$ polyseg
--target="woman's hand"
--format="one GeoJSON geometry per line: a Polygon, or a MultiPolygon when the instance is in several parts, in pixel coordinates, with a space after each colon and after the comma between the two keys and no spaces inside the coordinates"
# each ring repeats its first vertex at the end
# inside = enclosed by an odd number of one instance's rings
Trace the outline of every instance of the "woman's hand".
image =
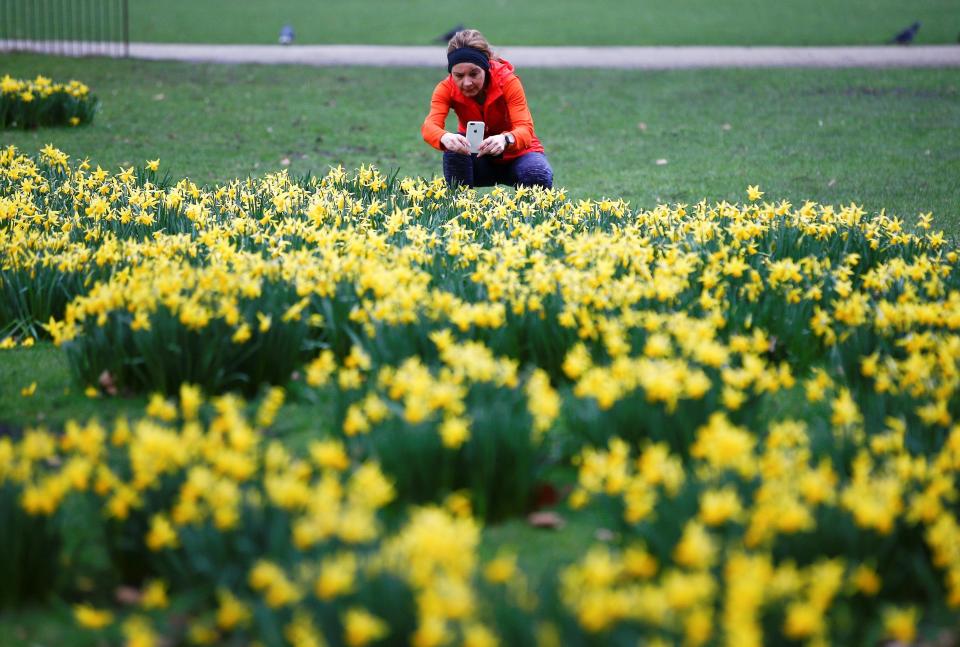
{"type": "Polygon", "coordinates": [[[478,152],[478,156],[490,155],[495,156],[502,154],[506,148],[506,139],[505,135],[499,134],[484,139],[479,148],[478,152]]]}
{"type": "Polygon", "coordinates": [[[457,133],[453,133],[447,132],[441,137],[440,142],[446,150],[455,153],[466,154],[470,154],[470,148],[469,143],[466,137],[457,133]]]}

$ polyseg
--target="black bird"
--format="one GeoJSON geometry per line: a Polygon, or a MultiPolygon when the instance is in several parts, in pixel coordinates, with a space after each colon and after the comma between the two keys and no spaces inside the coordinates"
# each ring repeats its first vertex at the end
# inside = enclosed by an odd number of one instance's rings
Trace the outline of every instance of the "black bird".
{"type": "Polygon", "coordinates": [[[450,30],[434,39],[435,42],[442,43],[446,43],[450,41],[457,32],[461,31],[465,28],[463,24],[458,24],[450,30]]]}
{"type": "Polygon", "coordinates": [[[894,36],[890,43],[905,45],[912,43],[921,25],[920,21],[916,21],[910,26],[894,36]]]}

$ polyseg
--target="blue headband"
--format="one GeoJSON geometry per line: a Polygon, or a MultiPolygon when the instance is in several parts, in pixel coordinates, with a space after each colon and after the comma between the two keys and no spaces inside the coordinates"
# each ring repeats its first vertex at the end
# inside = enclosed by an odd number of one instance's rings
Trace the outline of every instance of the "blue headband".
{"type": "Polygon", "coordinates": [[[447,54],[448,62],[448,72],[452,72],[452,68],[457,64],[465,62],[473,63],[485,71],[489,71],[489,57],[484,53],[471,47],[462,47],[452,51],[447,54]]]}

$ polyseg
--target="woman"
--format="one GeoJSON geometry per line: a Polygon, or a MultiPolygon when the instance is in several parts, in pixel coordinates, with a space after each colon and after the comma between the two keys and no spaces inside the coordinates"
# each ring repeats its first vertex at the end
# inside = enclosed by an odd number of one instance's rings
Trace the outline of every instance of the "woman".
{"type": "Polygon", "coordinates": [[[499,184],[552,187],[553,172],[536,135],[522,85],[510,63],[494,55],[489,44],[478,30],[462,30],[449,41],[447,52],[449,76],[435,87],[431,101],[431,109],[422,126],[422,136],[427,143],[443,152],[443,172],[448,184],[464,184],[471,187],[499,184]],[[468,120],[485,122],[485,137],[476,155],[472,155],[465,133],[468,120]],[[445,122],[451,107],[458,116],[458,133],[446,132],[445,122]]]}

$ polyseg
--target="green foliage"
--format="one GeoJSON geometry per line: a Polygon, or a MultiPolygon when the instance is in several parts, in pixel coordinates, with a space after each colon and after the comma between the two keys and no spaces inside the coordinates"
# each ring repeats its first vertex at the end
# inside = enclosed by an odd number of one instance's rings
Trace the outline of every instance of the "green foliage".
{"type": "Polygon", "coordinates": [[[8,609],[26,604],[46,601],[57,589],[60,571],[58,557],[63,542],[59,519],[46,515],[27,514],[22,505],[23,488],[0,478],[0,570],[4,574],[0,581],[0,609],[8,609]]]}
{"type": "MultiPolygon", "coordinates": [[[[469,392],[464,400],[465,410],[454,422],[433,415],[423,421],[405,420],[403,407],[382,394],[390,413],[385,420],[370,423],[370,428],[361,433],[354,431],[341,415],[334,419],[337,430],[349,429],[344,439],[352,454],[377,461],[393,481],[398,492],[398,511],[402,512],[410,502],[420,504],[441,502],[450,494],[466,496],[476,517],[491,522],[521,516],[531,508],[535,486],[547,465],[549,452],[543,440],[531,431],[532,425],[522,389],[468,381],[469,392]],[[444,426],[464,423],[465,431],[462,438],[444,426]]],[[[345,398],[355,406],[364,404],[362,398],[378,395],[375,389],[351,393],[345,398]]]]}
{"type": "Polygon", "coordinates": [[[52,319],[59,319],[63,317],[67,303],[84,291],[84,276],[78,273],[64,272],[49,266],[36,266],[28,270],[10,271],[0,272],[0,337],[8,336],[42,338],[45,334],[41,326],[52,319]]]}
{"type": "Polygon", "coordinates": [[[124,393],[143,393],[156,391],[174,395],[183,383],[199,385],[207,393],[220,393],[232,390],[253,394],[264,384],[285,384],[306,357],[308,326],[304,321],[283,322],[282,317],[295,292],[289,284],[266,284],[262,297],[240,303],[241,316],[256,322],[258,313],[274,321],[267,330],[254,329],[243,343],[233,340],[234,330],[219,320],[201,330],[185,327],[177,317],[167,312],[159,312],[152,318],[149,331],[131,328],[131,317],[125,313],[114,313],[103,326],[91,321],[82,336],[63,345],[77,385],[101,384],[101,376],[109,374],[112,385],[124,393]]]}
{"type": "Polygon", "coordinates": [[[78,627],[68,606],[62,603],[57,604],[35,605],[13,610],[0,611],[0,636],[4,637],[4,647],[55,647],[61,645],[69,645],[73,647],[99,647],[102,643],[101,639],[78,627]]]}

